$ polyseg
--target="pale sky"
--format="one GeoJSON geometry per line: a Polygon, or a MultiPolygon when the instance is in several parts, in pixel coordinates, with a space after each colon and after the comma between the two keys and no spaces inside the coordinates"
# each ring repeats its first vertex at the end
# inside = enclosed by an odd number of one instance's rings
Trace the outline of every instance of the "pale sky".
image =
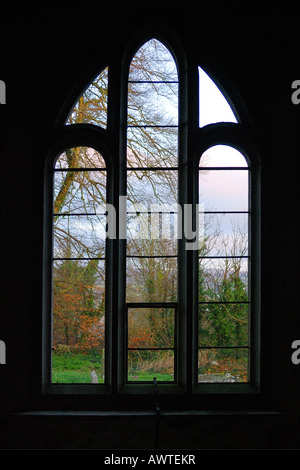
{"type": "Polygon", "coordinates": [[[200,127],[210,124],[220,122],[237,122],[236,118],[229,104],[222,93],[211,79],[204,71],[202,68],[198,67],[199,73],[199,94],[200,98],[199,109],[199,123],[200,127]]]}

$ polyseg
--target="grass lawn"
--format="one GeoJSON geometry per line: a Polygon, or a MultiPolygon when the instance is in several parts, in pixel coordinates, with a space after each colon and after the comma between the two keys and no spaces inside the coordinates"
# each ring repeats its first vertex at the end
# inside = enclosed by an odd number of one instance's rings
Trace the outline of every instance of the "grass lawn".
{"type": "Polygon", "coordinates": [[[128,381],[133,382],[139,382],[144,381],[153,382],[153,378],[156,377],[157,381],[165,381],[170,382],[174,381],[174,377],[170,374],[164,373],[158,373],[140,372],[138,375],[128,374],[128,381]]]}
{"type": "Polygon", "coordinates": [[[90,373],[94,370],[98,376],[99,382],[103,382],[102,363],[102,359],[100,355],[94,354],[88,355],[67,353],[65,354],[54,354],[52,364],[52,383],[91,383],[91,378],[90,373]]]}
{"type": "MultiPolygon", "coordinates": [[[[88,355],[67,353],[63,354],[59,353],[60,354],[53,354],[52,367],[52,383],[91,383],[91,371],[95,371],[98,377],[99,383],[103,383],[102,358],[99,354],[94,354],[88,355]]],[[[157,381],[166,381],[170,382],[174,380],[172,374],[162,373],[141,372],[135,375],[129,372],[128,377],[128,381],[133,382],[140,382],[144,381],[153,382],[153,378],[156,377],[157,381]]]]}
{"type": "MultiPolygon", "coordinates": [[[[52,383],[72,383],[87,384],[91,383],[91,371],[95,371],[98,377],[99,383],[103,383],[103,378],[102,357],[100,354],[91,354],[89,355],[77,354],[67,353],[53,354],[52,383]]],[[[206,375],[213,374],[225,375],[225,373],[230,373],[234,375],[238,374],[241,382],[247,382],[247,365],[242,361],[235,361],[232,359],[210,367],[202,372],[206,375]]],[[[135,382],[152,382],[155,376],[158,382],[173,382],[173,375],[166,372],[152,372],[149,366],[149,370],[145,371],[129,370],[128,375],[128,381],[132,383],[135,382]]]]}

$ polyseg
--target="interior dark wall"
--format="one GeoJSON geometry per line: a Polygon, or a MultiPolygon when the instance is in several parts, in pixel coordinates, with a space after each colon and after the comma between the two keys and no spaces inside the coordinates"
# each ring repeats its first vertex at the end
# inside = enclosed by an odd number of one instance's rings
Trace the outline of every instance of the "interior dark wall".
{"type": "Polygon", "coordinates": [[[248,129],[260,152],[262,173],[262,243],[261,382],[263,399],[259,410],[254,409],[249,401],[250,413],[237,413],[232,416],[226,411],[208,415],[205,403],[199,402],[198,414],[161,416],[160,446],[166,448],[299,448],[299,384],[300,366],[291,362],[291,342],[300,338],[298,286],[298,202],[300,105],[292,104],[292,82],[300,78],[299,41],[300,35],[297,15],[285,4],[266,9],[257,5],[228,7],[227,2],[185,2],[160,2],[159,6],[137,6],[121,2],[111,8],[99,2],[93,7],[76,1],[70,9],[46,6],[30,8],[27,4],[6,10],[1,20],[0,79],[5,81],[7,90],[6,105],[0,107],[1,129],[1,150],[2,228],[2,305],[0,323],[0,339],[6,343],[7,363],[0,366],[0,448],[153,448],[155,416],[125,415],[29,415],[16,413],[35,410],[39,378],[34,372],[40,368],[42,316],[43,218],[43,177],[45,160],[56,124],[68,96],[85,85],[96,64],[102,64],[114,54],[118,54],[124,44],[139,27],[159,20],[178,35],[179,40],[192,57],[202,57],[212,64],[216,63],[230,78],[241,95],[252,121],[248,129]]]}

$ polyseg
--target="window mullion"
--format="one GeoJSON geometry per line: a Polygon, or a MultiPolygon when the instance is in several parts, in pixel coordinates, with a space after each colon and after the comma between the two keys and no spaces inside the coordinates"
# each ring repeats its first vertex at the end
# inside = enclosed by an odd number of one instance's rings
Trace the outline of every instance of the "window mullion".
{"type": "Polygon", "coordinates": [[[199,96],[197,67],[191,63],[187,74],[183,77],[182,90],[182,116],[183,122],[187,123],[183,133],[183,140],[185,148],[182,153],[187,155],[186,162],[186,170],[183,180],[185,199],[184,203],[192,208],[192,226],[190,230],[193,232],[198,232],[193,243],[188,250],[186,240],[183,247],[186,266],[186,283],[183,290],[183,295],[185,296],[186,348],[185,354],[186,364],[186,384],[188,393],[192,393],[197,383],[197,322],[198,300],[198,251],[196,243],[198,243],[199,229],[196,215],[198,200],[198,163],[194,157],[196,153],[194,147],[196,134],[198,129],[199,107],[199,96]]]}
{"type": "Polygon", "coordinates": [[[122,70],[122,62],[121,57],[116,57],[116,59],[109,69],[108,124],[108,130],[111,136],[111,150],[113,158],[112,191],[112,202],[115,212],[115,231],[116,237],[110,241],[112,248],[112,252],[110,260],[111,271],[110,275],[111,301],[111,336],[110,353],[108,361],[111,374],[111,381],[112,395],[117,396],[123,383],[122,362],[124,351],[124,336],[122,332],[124,314],[123,310],[125,295],[124,279],[125,275],[124,248],[125,240],[120,235],[124,229],[124,220],[122,217],[122,206],[120,206],[120,196],[125,195],[126,179],[125,181],[126,173],[124,169],[126,165],[126,131],[124,131],[124,121],[126,124],[126,91],[127,83],[122,70]]]}

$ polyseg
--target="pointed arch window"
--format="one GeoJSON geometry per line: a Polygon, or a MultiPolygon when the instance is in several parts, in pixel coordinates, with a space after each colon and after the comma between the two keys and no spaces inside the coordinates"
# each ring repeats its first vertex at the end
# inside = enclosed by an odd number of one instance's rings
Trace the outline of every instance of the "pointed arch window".
{"type": "Polygon", "coordinates": [[[199,81],[199,123],[200,127],[210,124],[222,122],[228,122],[237,123],[238,121],[234,111],[222,92],[213,80],[201,67],[198,67],[199,81]]]}
{"type": "Polygon", "coordinates": [[[152,381],[155,376],[159,382],[176,382],[177,369],[176,364],[177,347],[175,335],[178,270],[177,265],[177,242],[174,231],[178,193],[178,76],[175,62],[170,52],[161,42],[151,39],[142,46],[133,57],[130,67],[128,81],[127,133],[127,193],[128,211],[126,257],[127,346],[127,381],[152,381]],[[145,363],[150,364],[150,370],[144,372],[145,363]]]}
{"type": "Polygon", "coordinates": [[[249,234],[250,223],[249,200],[249,168],[245,158],[239,151],[229,146],[215,145],[202,154],[199,164],[199,203],[204,228],[199,253],[199,303],[198,340],[199,352],[198,357],[199,383],[220,381],[219,370],[226,371],[228,381],[237,381],[249,382],[249,338],[250,314],[249,279],[250,257],[249,234]]]}
{"type": "Polygon", "coordinates": [[[91,147],[74,147],[67,149],[59,155],[55,163],[53,174],[53,242],[52,291],[52,332],[51,383],[83,383],[91,381],[88,370],[97,369],[101,383],[105,378],[105,319],[106,225],[106,164],[101,154],[91,147]],[[74,365],[84,359],[86,373],[80,374],[81,365],[74,365]],[[97,350],[97,362],[93,358],[93,350],[97,350]],[[64,367],[59,366],[64,362],[64,367]]]}
{"type": "Polygon", "coordinates": [[[108,67],[106,67],[97,75],[86,89],[80,96],[72,108],[67,119],[66,124],[68,125],[84,123],[88,123],[105,128],[107,127],[107,114],[108,92],[108,67]]]}
{"type": "Polygon", "coordinates": [[[160,39],[152,38],[123,53],[122,68],[116,58],[100,71],[69,108],[64,119],[59,139],[50,155],[46,173],[47,196],[45,234],[46,257],[45,286],[44,390],[50,393],[77,394],[86,393],[114,397],[156,393],[155,383],[165,396],[180,394],[187,397],[185,402],[201,393],[252,393],[259,386],[259,245],[259,161],[254,144],[249,139],[239,113],[239,101],[225,91],[205,72],[206,68],[189,64],[182,49],[178,44],[172,48],[160,39]]]}

